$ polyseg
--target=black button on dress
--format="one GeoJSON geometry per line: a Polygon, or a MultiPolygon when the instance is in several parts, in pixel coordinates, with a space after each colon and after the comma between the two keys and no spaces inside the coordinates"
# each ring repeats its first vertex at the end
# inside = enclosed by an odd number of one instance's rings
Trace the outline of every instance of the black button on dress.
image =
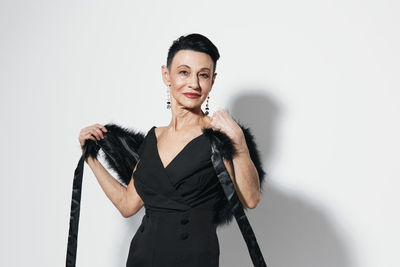
{"type": "Polygon", "coordinates": [[[145,214],[142,219],[141,224],[131,241],[126,267],[218,267],[220,253],[215,221],[216,209],[224,195],[211,161],[211,149],[208,138],[202,134],[192,139],[175,157],[165,168],[159,156],[155,131],[156,126],[153,126],[147,133],[145,138],[138,151],[140,158],[137,168],[134,174],[134,187],[144,202],[145,214]]]}

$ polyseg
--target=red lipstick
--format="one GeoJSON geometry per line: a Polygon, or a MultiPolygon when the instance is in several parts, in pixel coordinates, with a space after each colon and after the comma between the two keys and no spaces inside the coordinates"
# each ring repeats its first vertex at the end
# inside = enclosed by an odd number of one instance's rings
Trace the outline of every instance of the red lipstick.
{"type": "Polygon", "coordinates": [[[196,93],[183,93],[186,97],[190,98],[194,99],[192,98],[196,98],[200,97],[200,94],[196,93]]]}

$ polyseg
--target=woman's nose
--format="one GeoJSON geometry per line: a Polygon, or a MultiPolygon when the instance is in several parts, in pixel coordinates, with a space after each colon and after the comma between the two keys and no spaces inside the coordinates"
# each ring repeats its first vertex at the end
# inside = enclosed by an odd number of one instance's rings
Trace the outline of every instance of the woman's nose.
{"type": "Polygon", "coordinates": [[[198,88],[199,86],[199,80],[197,75],[193,75],[191,76],[190,85],[194,88],[198,88]]]}

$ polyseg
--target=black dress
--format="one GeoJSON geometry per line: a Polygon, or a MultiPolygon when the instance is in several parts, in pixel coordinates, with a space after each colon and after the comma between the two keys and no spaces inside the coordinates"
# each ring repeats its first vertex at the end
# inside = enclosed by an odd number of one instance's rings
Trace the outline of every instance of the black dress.
{"type": "Polygon", "coordinates": [[[157,140],[154,125],[147,133],[145,138],[138,151],[140,158],[137,168],[134,174],[134,187],[144,202],[145,212],[140,226],[132,239],[126,265],[128,267],[219,267],[219,244],[216,232],[215,214],[217,207],[224,195],[211,161],[211,148],[208,140],[204,133],[192,139],[175,157],[164,169],[157,148],[157,140]]]}

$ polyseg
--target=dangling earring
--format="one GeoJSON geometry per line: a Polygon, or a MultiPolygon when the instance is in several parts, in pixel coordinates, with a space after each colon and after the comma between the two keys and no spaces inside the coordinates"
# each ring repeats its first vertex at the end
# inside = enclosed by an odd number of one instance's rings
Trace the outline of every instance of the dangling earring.
{"type": "Polygon", "coordinates": [[[209,96],[208,94],[207,99],[206,106],[205,111],[206,109],[205,115],[208,115],[209,113],[208,109],[209,110],[208,106],[209,96]]]}
{"type": "Polygon", "coordinates": [[[169,83],[167,90],[167,109],[170,109],[171,107],[170,102],[171,104],[170,99],[170,86],[171,86],[169,83]]]}

